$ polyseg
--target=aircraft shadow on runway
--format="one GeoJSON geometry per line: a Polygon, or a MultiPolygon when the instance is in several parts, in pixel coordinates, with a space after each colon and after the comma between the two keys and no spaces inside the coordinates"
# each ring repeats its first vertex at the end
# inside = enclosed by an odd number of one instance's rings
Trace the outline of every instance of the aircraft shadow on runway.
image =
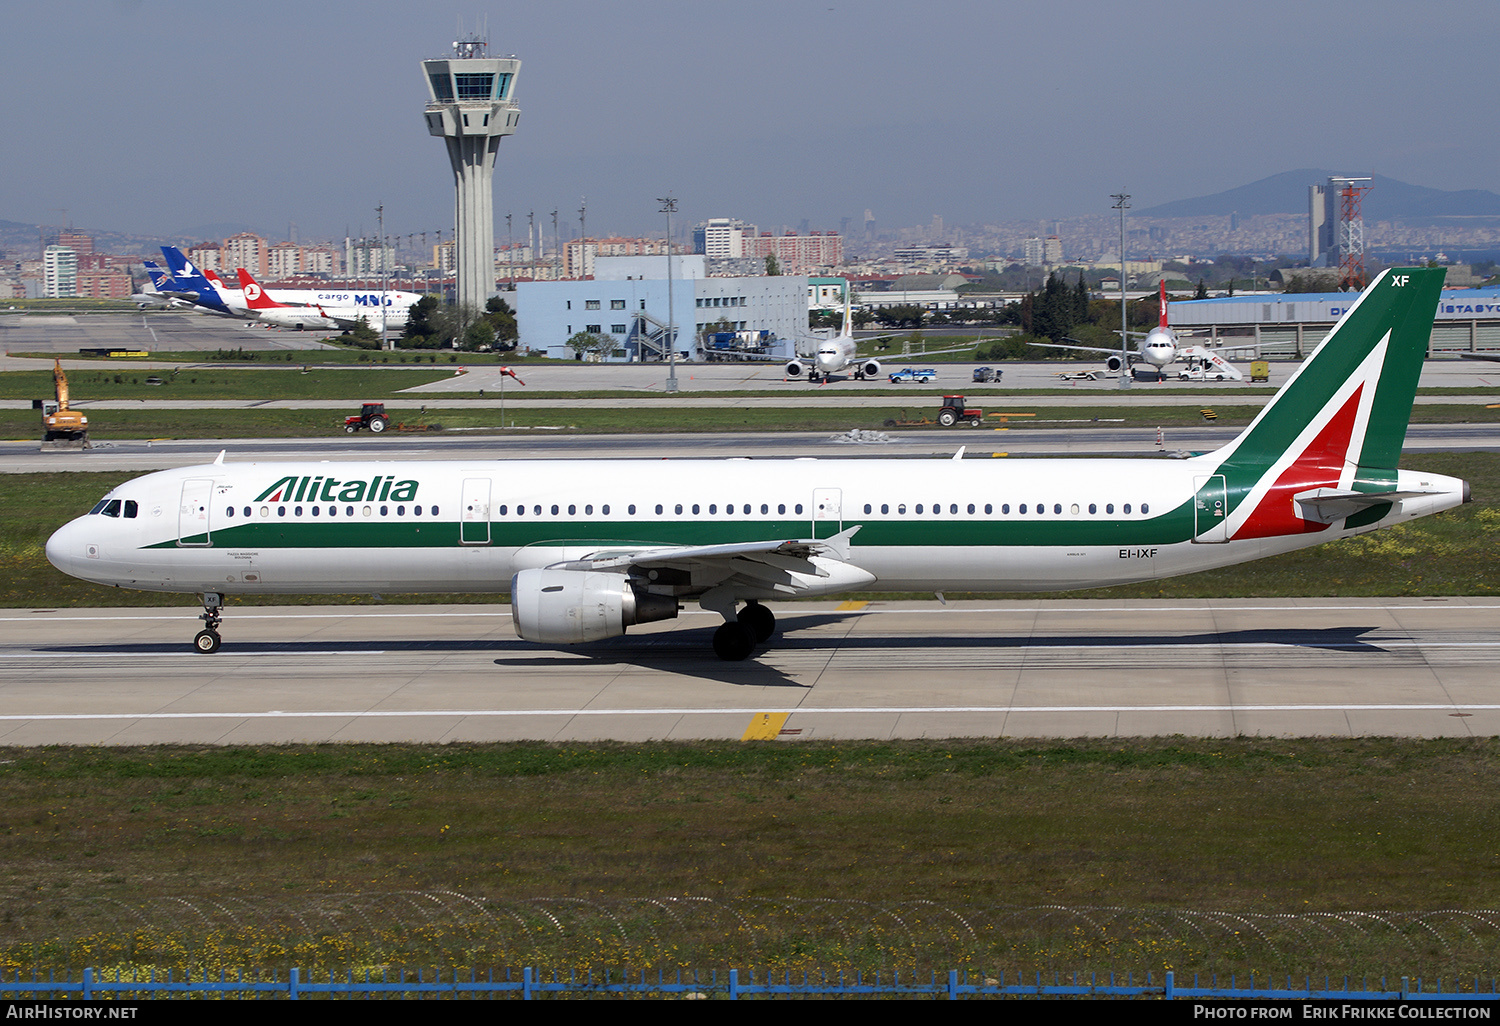
{"type": "MultiPolygon", "coordinates": [[[[619,664],[735,685],[790,687],[809,687],[786,673],[757,659],[763,653],[779,651],[891,651],[916,648],[947,650],[1047,649],[1052,648],[1118,650],[1153,648],[1268,645],[1344,652],[1389,654],[1379,641],[1408,640],[1389,636],[1376,641],[1365,638],[1382,628],[1351,626],[1320,628],[1264,628],[1212,633],[1172,634],[1166,633],[1108,634],[1073,633],[1039,636],[910,634],[902,636],[850,634],[807,636],[803,632],[863,615],[856,612],[781,616],[776,636],[742,662],[724,662],[712,655],[711,638],[715,626],[660,633],[632,635],[565,648],[549,648],[515,638],[276,642],[228,641],[218,657],[380,653],[437,651],[497,655],[495,666],[514,669],[577,668],[582,663],[619,664]]],[[[61,645],[38,647],[33,651],[79,657],[120,657],[187,654],[186,644],[155,642],[95,645],[61,645]]]]}

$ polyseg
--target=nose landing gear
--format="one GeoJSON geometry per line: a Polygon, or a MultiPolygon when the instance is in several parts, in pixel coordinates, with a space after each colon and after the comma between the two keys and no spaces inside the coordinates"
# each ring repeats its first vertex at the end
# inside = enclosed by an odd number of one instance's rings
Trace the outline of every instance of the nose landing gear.
{"type": "Polygon", "coordinates": [[[211,654],[217,652],[221,646],[221,638],[217,630],[222,620],[220,613],[222,606],[222,596],[216,593],[203,593],[202,598],[206,612],[199,617],[205,624],[205,628],[196,635],[193,643],[196,651],[205,654],[211,654]]]}

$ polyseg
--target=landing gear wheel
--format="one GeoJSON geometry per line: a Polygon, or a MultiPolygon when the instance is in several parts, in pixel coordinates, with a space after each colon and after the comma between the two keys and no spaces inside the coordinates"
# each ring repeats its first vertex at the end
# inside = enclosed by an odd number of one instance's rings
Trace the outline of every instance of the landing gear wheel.
{"type": "Polygon", "coordinates": [[[194,637],[194,650],[204,654],[211,654],[217,652],[222,644],[217,629],[221,622],[222,596],[218,593],[204,593],[202,597],[205,611],[199,618],[205,623],[205,628],[194,637]]]}
{"type": "Polygon", "coordinates": [[[773,613],[765,606],[752,602],[739,611],[737,615],[738,622],[751,632],[755,642],[762,643],[769,639],[775,631],[776,619],[773,613]]]}
{"type": "Polygon", "coordinates": [[[715,653],[722,661],[741,661],[748,657],[754,646],[752,630],[740,621],[723,623],[716,631],[713,638],[713,646],[715,653]]]}

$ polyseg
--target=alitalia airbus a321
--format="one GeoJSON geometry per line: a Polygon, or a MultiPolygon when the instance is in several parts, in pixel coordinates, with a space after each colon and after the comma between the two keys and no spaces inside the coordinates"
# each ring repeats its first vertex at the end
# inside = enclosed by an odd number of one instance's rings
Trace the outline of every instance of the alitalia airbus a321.
{"type": "Polygon", "coordinates": [[[1466,481],[1397,467],[1443,275],[1442,269],[1391,269],[1377,278],[1248,428],[1216,452],[1185,459],[1030,460],[880,459],[226,463],[152,473],[122,485],[50,537],[46,555],[59,570],[92,582],[126,588],[200,594],[205,610],[194,646],[203,653],[218,651],[225,598],[252,593],[509,592],[519,636],[549,646],[617,637],[634,625],[674,618],[687,600],[724,617],[712,643],[721,659],[744,659],[776,629],[766,602],[863,590],[1016,591],[1084,588],[1168,577],[1275,555],[1444,511],[1470,499],[1466,481]]]}

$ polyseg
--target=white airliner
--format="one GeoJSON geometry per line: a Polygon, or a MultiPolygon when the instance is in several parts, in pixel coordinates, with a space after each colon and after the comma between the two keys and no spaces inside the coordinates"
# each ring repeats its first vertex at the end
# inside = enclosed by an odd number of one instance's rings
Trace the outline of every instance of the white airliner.
{"type": "Polygon", "coordinates": [[[126,588],[200,594],[205,610],[196,648],[216,652],[224,598],[254,593],[510,592],[518,635],[545,645],[570,644],[620,636],[632,625],[674,618],[685,600],[723,616],[712,647],[724,659],[742,659],[774,632],[775,618],[762,602],[856,591],[1027,591],[1094,587],[1179,575],[1283,553],[1453,508],[1470,498],[1465,480],[1396,468],[1443,277],[1440,269],[1390,269],[1377,278],[1249,427],[1221,450],[1185,459],[684,460],[229,463],[157,472],[123,484],[48,539],[47,556],[58,569],[87,581],[126,588]]]}
{"type": "MultiPolygon", "coordinates": [[[[881,364],[873,358],[862,360],[858,357],[855,340],[852,334],[852,306],[849,288],[846,284],[844,318],[838,334],[830,338],[816,340],[810,359],[794,358],[784,366],[784,375],[792,380],[804,377],[810,381],[827,380],[831,374],[839,373],[851,367],[856,380],[881,377],[881,364]]],[[[868,341],[889,336],[872,336],[868,341]]]]}
{"type": "MultiPolygon", "coordinates": [[[[1164,280],[1159,283],[1159,324],[1146,334],[1137,345],[1136,359],[1155,369],[1148,377],[1153,380],[1163,379],[1163,369],[1181,358],[1187,358],[1194,367],[1201,365],[1207,369],[1209,380],[1243,380],[1243,374],[1216,354],[1200,346],[1183,346],[1168,322],[1168,303],[1164,280]]],[[[1120,351],[1098,347],[1052,343],[1032,343],[1040,346],[1104,354],[1106,369],[1116,373],[1125,369],[1120,351]]]]}
{"type": "Polygon", "coordinates": [[[291,306],[272,300],[247,270],[239,268],[237,274],[241,288],[239,293],[250,313],[261,322],[299,330],[336,330],[342,325],[317,306],[291,306]]]}

